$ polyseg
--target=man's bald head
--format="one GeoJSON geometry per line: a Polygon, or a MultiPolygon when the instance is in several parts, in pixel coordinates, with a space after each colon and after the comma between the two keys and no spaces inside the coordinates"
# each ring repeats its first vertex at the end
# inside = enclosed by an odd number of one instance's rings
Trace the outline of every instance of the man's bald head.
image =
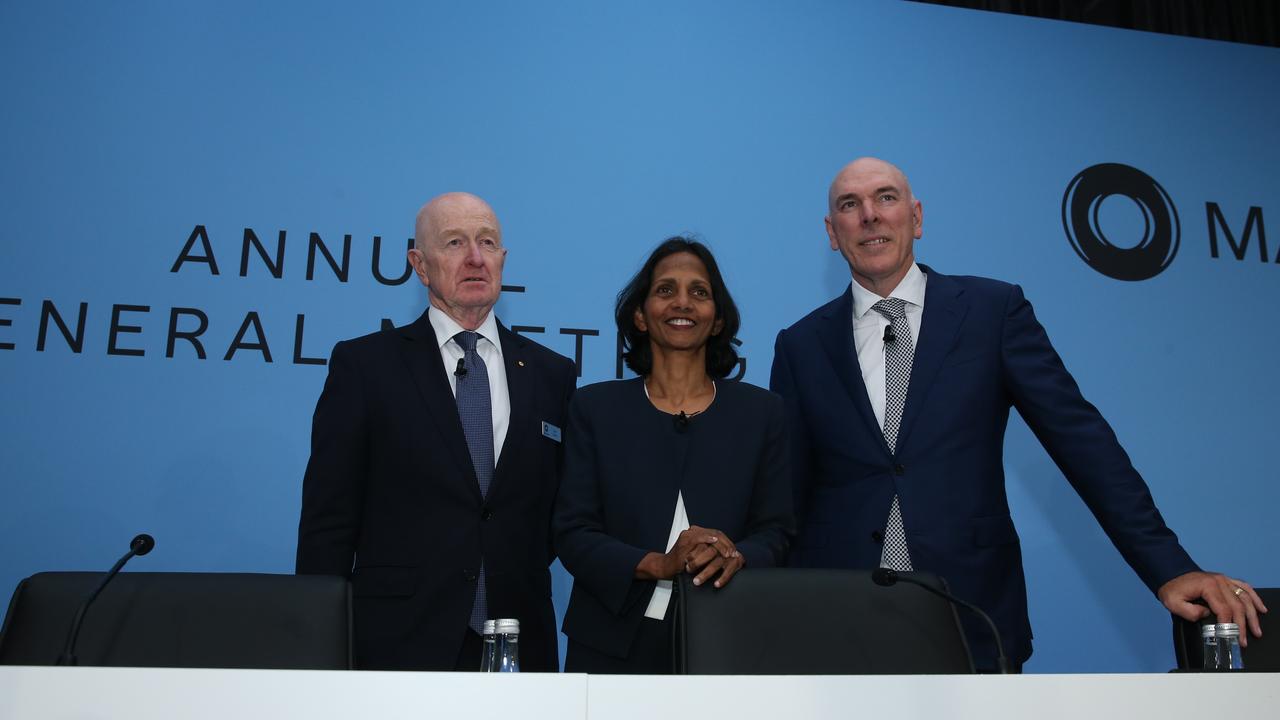
{"type": "Polygon", "coordinates": [[[433,198],[423,205],[418,212],[415,223],[415,247],[421,250],[425,247],[424,243],[437,236],[448,222],[461,218],[471,218],[487,222],[500,235],[501,229],[495,213],[485,200],[473,194],[459,191],[444,193],[433,198]]]}
{"type": "Polygon", "coordinates": [[[840,252],[849,264],[853,279],[861,286],[883,297],[889,295],[914,264],[913,242],[922,236],[922,205],[914,196],[904,173],[893,164],[874,158],[864,157],[849,163],[836,176],[829,189],[829,212],[825,222],[831,248],[840,252]]]}
{"type": "Polygon", "coordinates": [[[409,260],[423,285],[427,287],[431,304],[454,319],[465,329],[476,330],[499,299],[506,250],[503,246],[500,224],[493,210],[483,199],[466,192],[450,192],[435,197],[420,208],[415,223],[415,247],[408,252],[409,260]]]}
{"type": "Polygon", "coordinates": [[[911,203],[915,200],[908,180],[904,172],[894,164],[874,157],[861,157],[845,165],[836,175],[829,188],[829,211],[834,211],[840,189],[848,179],[867,176],[873,173],[887,174],[892,177],[905,194],[905,198],[911,203]]]}

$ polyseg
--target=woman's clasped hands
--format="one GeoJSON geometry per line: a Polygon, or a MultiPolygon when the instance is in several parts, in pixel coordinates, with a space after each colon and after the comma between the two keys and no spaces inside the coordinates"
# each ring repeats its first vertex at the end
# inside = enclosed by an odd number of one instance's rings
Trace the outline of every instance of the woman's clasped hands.
{"type": "Polygon", "coordinates": [[[724,587],[744,564],[745,560],[732,541],[721,531],[694,526],[681,532],[672,548],[666,555],[668,566],[674,569],[669,578],[683,572],[694,575],[693,584],[699,586],[714,579],[714,588],[724,587]]]}

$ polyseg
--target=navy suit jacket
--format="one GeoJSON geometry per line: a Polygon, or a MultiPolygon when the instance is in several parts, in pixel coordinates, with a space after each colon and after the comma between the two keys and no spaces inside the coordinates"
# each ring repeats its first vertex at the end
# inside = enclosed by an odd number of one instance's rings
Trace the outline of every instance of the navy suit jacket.
{"type": "Polygon", "coordinates": [[[744,569],[781,564],[793,525],[784,414],[781,400],[772,393],[746,383],[718,380],[716,399],[704,413],[691,418],[683,428],[676,425],[672,416],[655,409],[646,397],[642,378],[594,384],[580,389],[571,402],[565,471],[555,511],[555,540],[562,563],[575,579],[563,630],[574,641],[608,655],[627,659],[657,582],[635,579],[634,570],[648,552],[665,552],[678,495],[682,495],[690,524],[723,531],[745,558],[744,569]]]}
{"type": "MultiPolygon", "coordinates": [[[[1148,488],[1098,410],[1084,399],[1018,286],[984,278],[943,275],[921,265],[928,278],[921,327],[895,453],[890,452],[869,402],[853,342],[851,289],[778,334],[770,387],[784,397],[791,426],[798,534],[790,556],[792,566],[875,568],[881,559],[883,531],[893,495],[898,495],[914,569],[942,575],[955,594],[982,607],[998,624],[1010,659],[1021,664],[1032,652],[1019,538],[1009,513],[1003,471],[1004,436],[1010,408],[1016,408],[1127,561],[1152,591],[1179,574],[1197,569],[1155,507],[1148,488]]],[[[977,666],[994,668],[996,653],[987,628],[962,614],[977,666]]]]}
{"type": "Polygon", "coordinates": [[[434,331],[425,312],[415,323],[336,344],[313,420],[311,455],[304,482],[296,566],[298,573],[346,575],[353,581],[356,666],[360,668],[453,670],[463,644],[483,554],[490,616],[521,620],[521,669],[556,671],[558,656],[548,565],[554,557],[548,532],[562,454],[559,443],[542,433],[543,421],[563,429],[577,374],[571,361],[498,325],[511,408],[509,426],[487,497],[481,495],[434,331]]]}

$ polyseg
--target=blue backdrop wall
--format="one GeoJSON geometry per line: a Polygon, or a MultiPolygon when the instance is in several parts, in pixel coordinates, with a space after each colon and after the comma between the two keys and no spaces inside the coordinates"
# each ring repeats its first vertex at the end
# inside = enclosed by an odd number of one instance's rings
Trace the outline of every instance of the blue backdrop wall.
{"type": "MultiPolygon", "coordinates": [[[[651,247],[670,233],[696,232],[715,249],[745,315],[741,337],[748,381],[766,384],[775,332],[844,289],[850,276],[823,233],[826,184],[843,163],[861,154],[884,156],[905,168],[925,209],[917,257],[944,272],[988,275],[1022,284],[1070,369],[1117,430],[1169,521],[1201,564],[1276,586],[1280,487],[1273,459],[1280,389],[1275,377],[1280,237],[1266,244],[1264,212],[1280,213],[1280,51],[898,2],[738,2],[338,3],[4,2],[0,18],[0,593],[37,570],[106,568],[141,529],[157,536],[157,550],[132,569],[290,572],[311,412],[327,371],[321,363],[337,340],[415,318],[426,303],[423,287],[405,279],[404,252],[418,205],[438,192],[464,188],[490,200],[503,222],[509,255],[499,315],[506,323],[544,328],[532,337],[581,362],[583,384],[616,375],[611,300],[651,247]],[[1093,268],[1070,240],[1101,231],[1115,246],[1136,246],[1174,229],[1160,215],[1160,198],[1176,209],[1176,247],[1152,259],[1153,278],[1119,281],[1093,268]],[[1135,189],[1108,185],[1081,222],[1064,224],[1063,199],[1078,173],[1105,162],[1131,165],[1165,190],[1138,204],[1135,189]],[[258,239],[275,268],[246,239],[258,239]]],[[[1036,650],[1028,671],[1164,671],[1172,665],[1166,613],[1130,572],[1026,427],[1015,420],[1007,441],[1008,484],[1028,569],[1036,650]],[[1104,653],[1082,638],[1117,637],[1104,653]]],[[[562,610],[570,580],[557,569],[556,599],[562,610]]]]}

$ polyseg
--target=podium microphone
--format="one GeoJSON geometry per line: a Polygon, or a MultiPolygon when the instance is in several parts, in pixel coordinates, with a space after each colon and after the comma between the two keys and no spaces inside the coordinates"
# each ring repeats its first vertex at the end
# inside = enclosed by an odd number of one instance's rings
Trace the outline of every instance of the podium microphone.
{"type": "Polygon", "coordinates": [[[75,648],[81,626],[85,615],[88,609],[108,583],[119,573],[128,560],[136,555],[140,556],[148,554],[155,546],[155,539],[147,533],[137,535],[131,542],[129,551],[119,559],[85,601],[79,608],[71,625],[63,652],[59,657],[56,664],[61,666],[65,665],[74,666],[78,664],[75,648]]]}
{"type": "Polygon", "coordinates": [[[896,570],[881,567],[872,571],[871,578],[874,583],[881,586],[888,587],[899,582],[903,582],[917,586],[952,603],[966,608],[980,616],[988,625],[994,638],[998,654],[998,668],[1001,674],[1009,674],[1009,668],[1008,661],[1005,655],[1000,634],[996,626],[989,616],[982,609],[947,592],[933,587],[913,577],[899,574],[896,570]]]}

